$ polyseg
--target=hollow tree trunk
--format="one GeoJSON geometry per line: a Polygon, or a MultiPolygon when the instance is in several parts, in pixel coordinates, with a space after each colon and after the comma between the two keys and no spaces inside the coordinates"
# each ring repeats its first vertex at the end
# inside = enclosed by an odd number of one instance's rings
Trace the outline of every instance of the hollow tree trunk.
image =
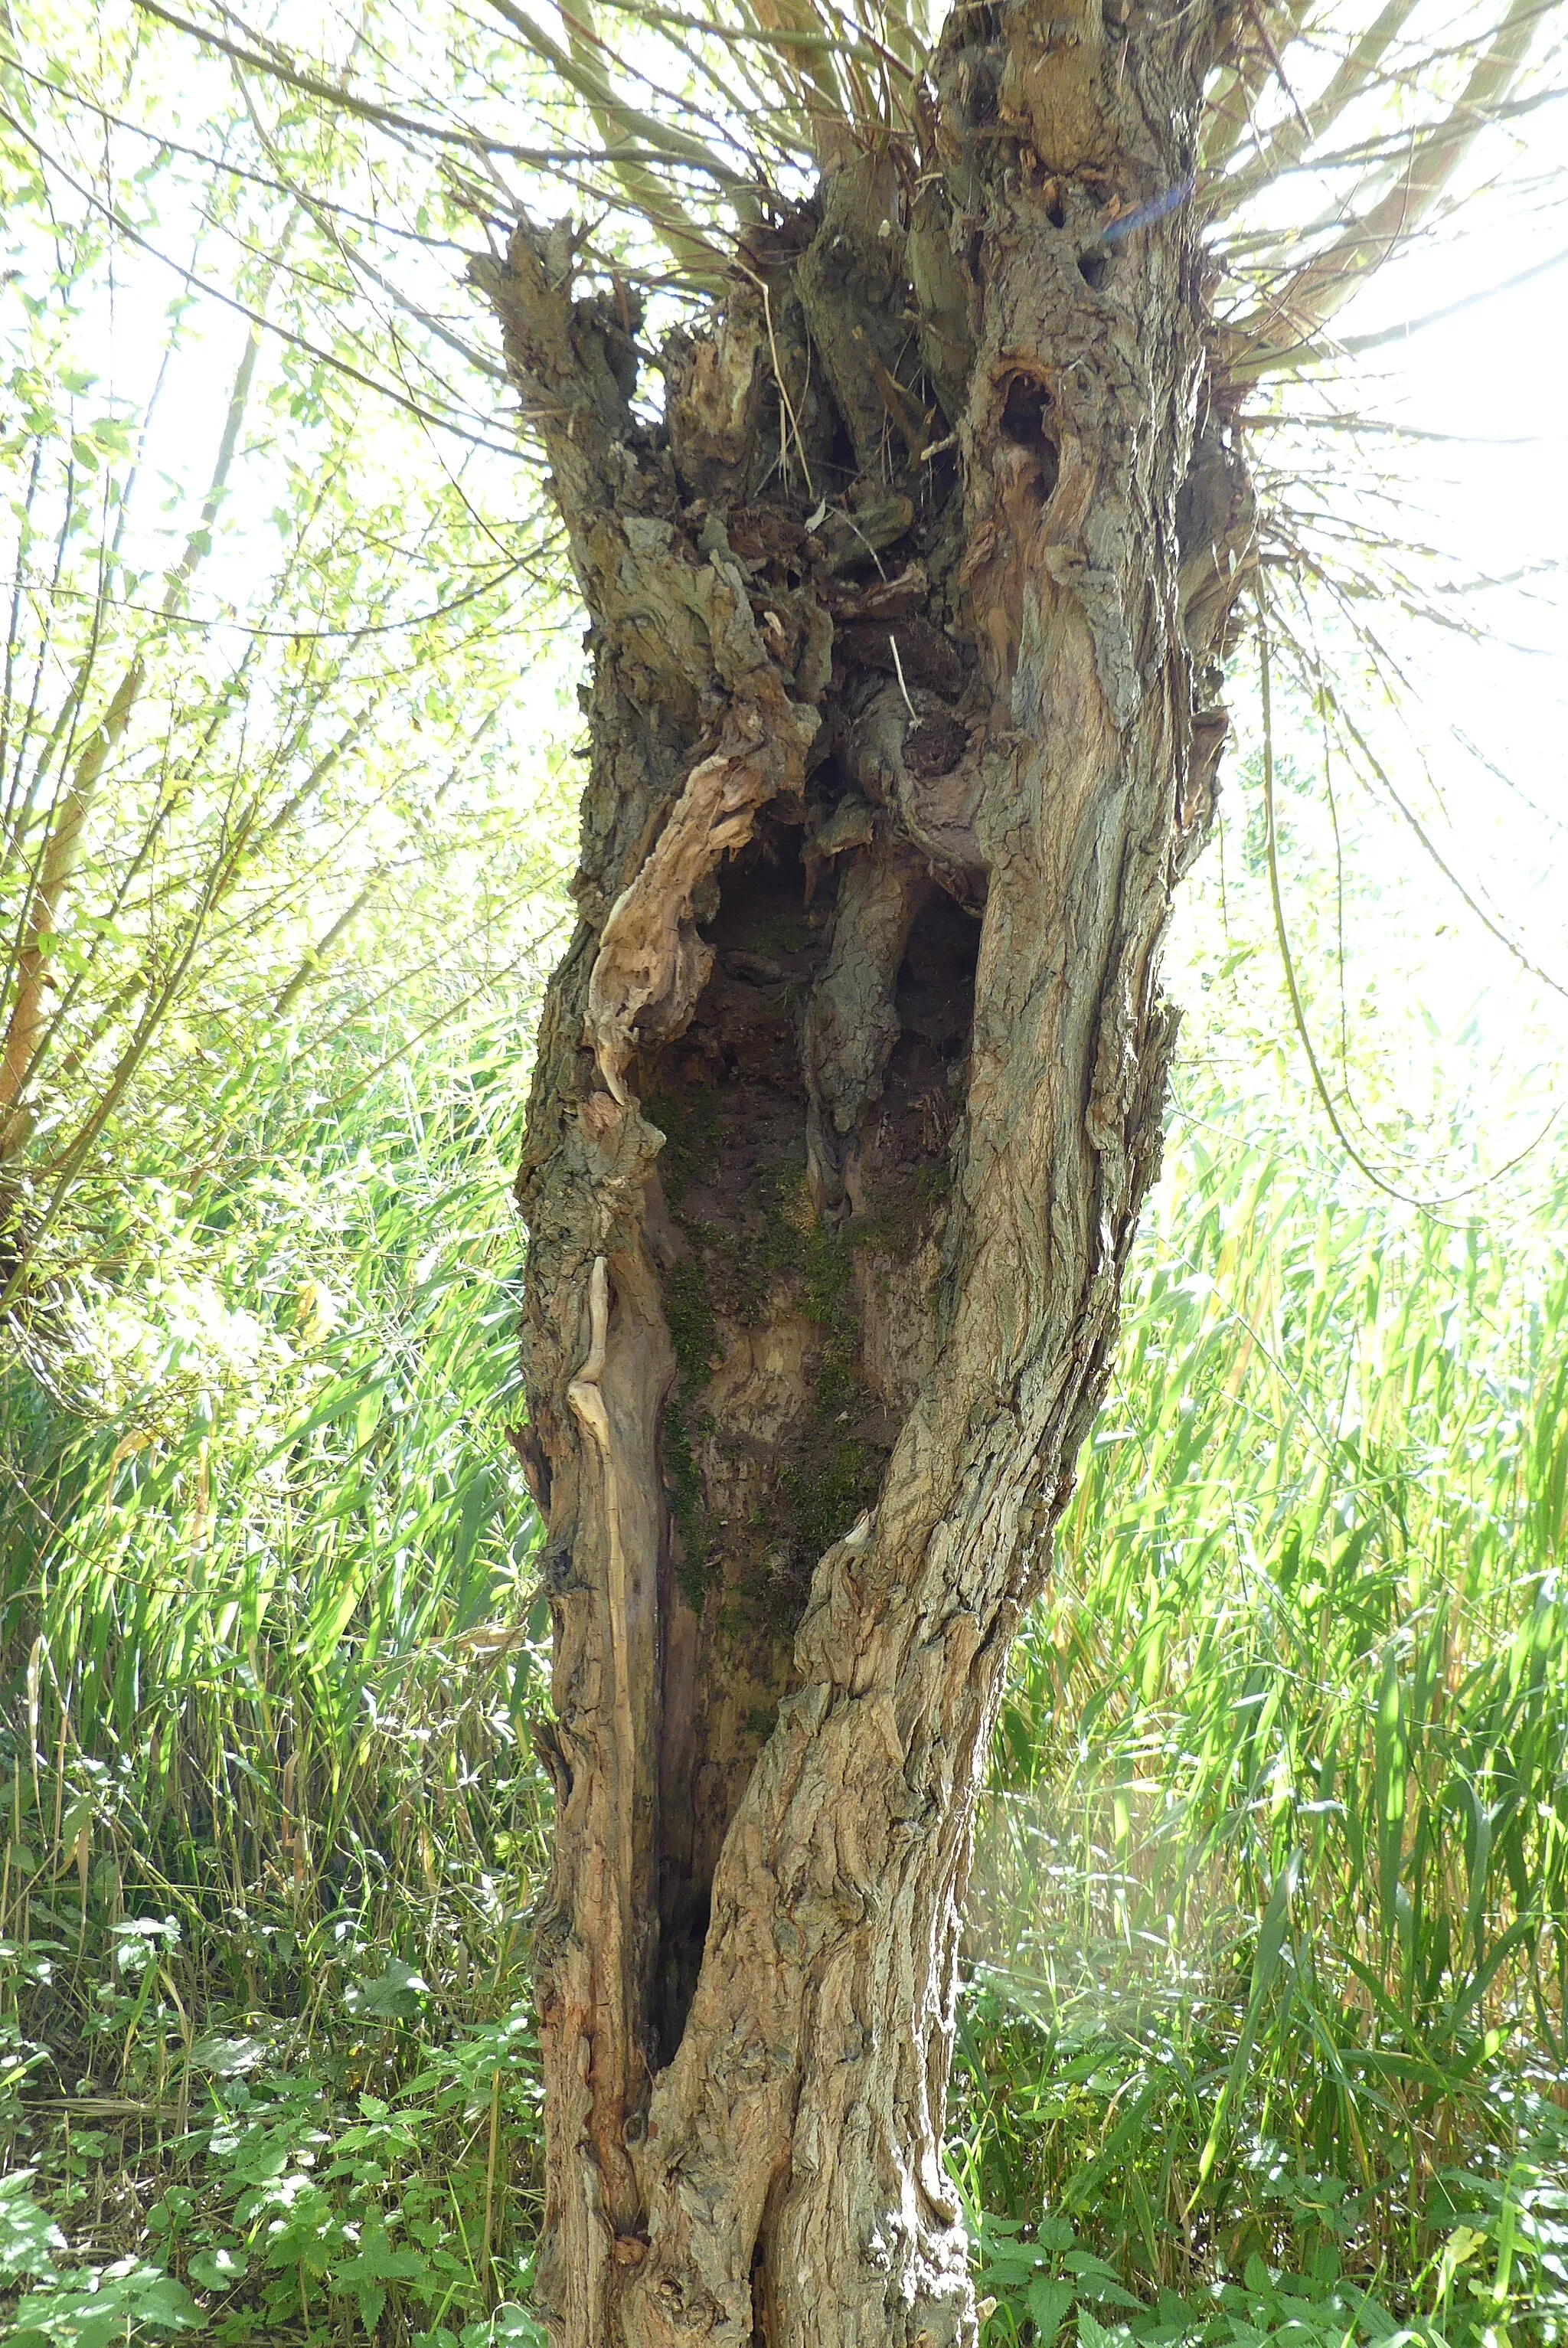
{"type": "Polygon", "coordinates": [[[547,2078],[548,2199],[538,2301],[568,2348],[716,2340],[795,2348],[974,2340],[962,2228],[941,2158],[960,1915],[974,1802],[1010,1637],[1046,1570],[1051,1532],[1104,1379],[1125,1252],[1156,1160],[1173,1020],[1156,971],[1172,887],[1206,830],[1222,735],[1217,665],[1253,524],[1245,472],[1208,370],[1191,184],[1202,87],[1224,36],[1213,2],[1114,19],[1092,0],[959,7],[943,37],[926,152],[877,144],[747,238],[728,300],[664,346],[662,417],[636,406],[638,307],[619,290],[575,297],[571,232],[522,232],[484,276],[529,423],[543,438],[593,628],[578,933],[546,1004],[521,1193],[531,1235],[525,1357],[555,1637],[557,1849],[537,1961],[547,2078]]]}

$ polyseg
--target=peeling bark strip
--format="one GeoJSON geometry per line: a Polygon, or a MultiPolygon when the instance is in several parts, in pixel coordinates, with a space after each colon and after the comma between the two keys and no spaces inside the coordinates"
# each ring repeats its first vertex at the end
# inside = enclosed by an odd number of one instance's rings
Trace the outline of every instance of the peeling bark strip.
{"type": "Polygon", "coordinates": [[[1010,1635],[1034,1592],[1106,1371],[1123,1262],[1157,1156],[1173,1021],[1156,975],[1172,889],[1207,830],[1224,728],[1219,666],[1252,543],[1252,493],[1207,357],[1199,253],[1186,206],[1203,81],[1225,36],[1216,0],[1169,11],[1099,0],[996,0],[956,7],[938,51],[926,150],[866,152],[746,241],[730,303],[665,345],[663,422],[634,414],[640,314],[623,294],[576,294],[570,230],[518,233],[504,265],[482,269],[528,420],[544,438],[593,631],[578,934],[548,998],[520,1189],[531,1241],[525,1348],[555,1633],[557,1849],[537,1961],[547,2075],[548,2197],[538,2300],[568,2348],[717,2341],[813,2348],[974,2342],[963,2230],[940,2158],[972,1808],[1010,1635]]]}

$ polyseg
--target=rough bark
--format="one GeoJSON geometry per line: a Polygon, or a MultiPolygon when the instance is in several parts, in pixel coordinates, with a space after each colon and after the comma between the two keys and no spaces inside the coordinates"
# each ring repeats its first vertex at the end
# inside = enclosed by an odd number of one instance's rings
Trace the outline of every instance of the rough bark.
{"type": "Polygon", "coordinates": [[[1252,540],[1252,499],[1209,362],[1190,188],[1203,85],[1225,32],[1214,5],[1114,15],[1097,0],[958,8],[944,36],[925,151],[882,141],[746,243],[728,305],[664,346],[661,420],[638,417],[638,309],[621,292],[576,294],[570,229],[522,232],[485,277],[529,425],[544,437],[592,631],[579,931],[547,1002],[520,1195],[531,1234],[526,1336],[532,1460],[555,1619],[556,1860],[537,1942],[549,2157],[539,2304],[569,2348],[719,2341],[810,2348],[975,2340],[962,2227],[940,2157],[971,1814],[1009,1640],[1047,1568],[1050,1534],[1104,1380],[1123,1262],[1157,1156],[1173,1016],[1159,994],[1157,957],[1173,885],[1207,829],[1223,732],[1218,663],[1252,540]]]}

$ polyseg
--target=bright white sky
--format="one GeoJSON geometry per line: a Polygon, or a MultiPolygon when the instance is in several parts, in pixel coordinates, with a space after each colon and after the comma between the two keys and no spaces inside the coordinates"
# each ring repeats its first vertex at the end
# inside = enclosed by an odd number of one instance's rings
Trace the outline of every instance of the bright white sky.
{"type": "MultiPolygon", "coordinates": [[[[1535,658],[1512,657],[1497,643],[1478,653],[1474,664],[1445,645],[1433,663],[1432,682],[1438,704],[1564,822],[1568,820],[1568,609],[1561,570],[1568,553],[1568,207],[1506,218],[1494,199],[1479,201],[1486,225],[1440,251],[1414,248],[1342,314],[1337,328],[1348,336],[1487,295],[1371,359],[1380,410],[1424,431],[1453,436],[1451,445],[1432,444],[1421,454],[1440,543],[1454,551],[1458,572],[1506,575],[1525,565],[1558,564],[1559,577],[1539,579],[1530,598],[1507,593],[1478,599],[1478,616],[1491,615],[1498,633],[1537,647],[1535,658]],[[1511,290],[1491,294],[1491,287],[1552,261],[1561,264],[1511,290]]],[[[1560,159],[1568,129],[1568,99],[1528,118],[1514,135],[1526,170],[1543,173],[1560,159]]]]}
{"type": "MultiPolygon", "coordinates": [[[[1462,610],[1480,638],[1414,625],[1398,608],[1365,608],[1361,618],[1396,654],[1413,689],[1398,713],[1337,679],[1440,853],[1536,967],[1532,976],[1469,911],[1406,827],[1354,793],[1339,795],[1368,829],[1358,869],[1377,884],[1375,911],[1363,892],[1348,926],[1347,969],[1353,1060],[1375,1070],[1383,1112],[1430,1122],[1434,1156],[1426,1179],[1411,1160],[1410,1188],[1428,1199],[1450,1190],[1436,1142],[1457,1111],[1488,1171],[1526,1147],[1568,1089],[1568,207],[1501,199],[1491,188],[1504,177],[1515,188],[1560,167],[1568,102],[1557,102],[1482,138],[1469,161],[1460,217],[1432,247],[1418,242],[1374,277],[1333,324],[1347,341],[1466,303],[1451,315],[1369,354],[1336,403],[1430,438],[1404,439],[1390,462],[1411,494],[1408,528],[1440,553],[1432,576],[1449,582],[1533,576],[1466,597],[1462,610]],[[1498,283],[1557,260],[1563,264],[1503,293],[1498,283]]],[[[1225,1041],[1225,1011],[1202,995],[1216,953],[1212,856],[1179,903],[1170,960],[1176,996],[1202,1009],[1187,1030],[1191,1048],[1225,1041]]],[[[1298,956],[1318,1052],[1332,1082],[1338,999],[1319,939],[1298,956]]],[[[1235,763],[1256,748],[1255,700],[1247,680],[1238,678],[1232,698],[1241,732],[1221,806],[1233,871],[1244,821],[1235,763]]],[[[1289,1025],[1276,955],[1256,958],[1233,983],[1250,991],[1258,1030],[1289,1025]]],[[[1307,442],[1323,473],[1358,462],[1346,435],[1321,431],[1307,442]]],[[[1554,1152],[1535,1151],[1518,1177],[1520,1195],[1547,1178],[1554,1152]]],[[[1316,745],[1294,737],[1277,744],[1316,769],[1316,745]]],[[[1390,1156],[1363,1132],[1361,1144],[1386,1168],[1390,1156]]],[[[1327,1127],[1315,1107],[1308,1124],[1326,1143],[1327,1127]]]]}

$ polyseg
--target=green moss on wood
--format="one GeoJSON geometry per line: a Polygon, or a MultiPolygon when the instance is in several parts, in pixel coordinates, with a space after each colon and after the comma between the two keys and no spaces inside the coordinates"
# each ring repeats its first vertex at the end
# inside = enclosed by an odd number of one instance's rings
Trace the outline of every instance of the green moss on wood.
{"type": "Polygon", "coordinates": [[[693,1179],[711,1160],[719,1138],[720,1101],[715,1091],[697,1086],[684,1096],[666,1093],[654,1094],[645,1104],[645,1115],[666,1137],[658,1162],[666,1201],[671,1209],[676,1208],[693,1179]]]}
{"type": "MultiPolygon", "coordinates": [[[[782,1282],[812,1326],[809,1416],[800,1436],[771,1476],[769,1496],[739,1537],[729,1630],[745,1639],[764,1623],[776,1631],[796,1619],[815,1562],[875,1500],[884,1462],[882,1448],[858,1433],[876,1406],[863,1375],[856,1274],[856,1251],[904,1256],[948,1185],[945,1165],[919,1168],[868,1215],[842,1225],[814,1213],[802,1170],[759,1170],[747,1186],[743,1222],[682,1220],[692,1253],[666,1276],[665,1307],[677,1363],[677,1386],[664,1416],[664,1462],[671,1521],[680,1543],[680,1585],[692,1606],[702,1609],[731,1539],[710,1521],[695,1453],[693,1407],[712,1377],[723,1324],[763,1324],[782,1282]]],[[[712,1172],[720,1119],[712,1094],[650,1104],[668,1136],[666,1189],[673,1202],[712,1172]]]]}
{"type": "Polygon", "coordinates": [[[677,1365],[680,1392],[688,1400],[710,1382],[717,1335],[716,1322],[701,1257],[671,1268],[665,1280],[665,1313],[677,1365]]]}
{"type": "Polygon", "coordinates": [[[808,1444],[799,1461],[785,1471],[780,1482],[787,1509],[792,1547],[802,1570],[808,1573],[823,1552],[847,1531],[874,1498],[879,1468],[862,1442],[842,1433],[833,1438],[808,1444]]]}
{"type": "Polygon", "coordinates": [[[694,1612],[701,1612],[705,1598],[708,1575],[708,1531],[702,1499],[701,1478],[680,1404],[672,1401],[665,1408],[662,1426],[665,1480],[671,1519],[679,1537],[681,1555],[676,1573],[682,1591],[694,1612]]]}
{"type": "Polygon", "coordinates": [[[852,1221],[846,1232],[848,1245],[856,1251],[907,1259],[924,1231],[931,1211],[947,1199],[952,1188],[951,1169],[944,1158],[918,1165],[907,1180],[883,1191],[873,1207],[852,1221]]]}

